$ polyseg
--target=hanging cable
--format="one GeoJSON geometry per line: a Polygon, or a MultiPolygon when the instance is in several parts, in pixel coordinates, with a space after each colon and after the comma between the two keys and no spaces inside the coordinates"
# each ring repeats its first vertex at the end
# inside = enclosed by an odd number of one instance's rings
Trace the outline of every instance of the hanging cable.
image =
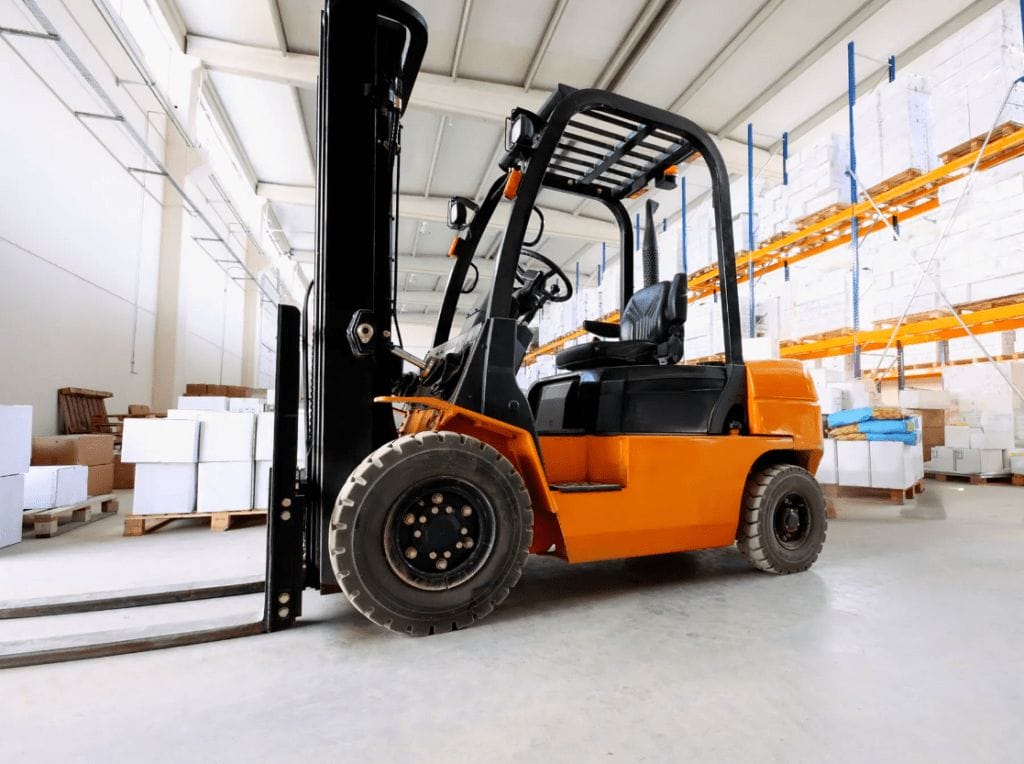
{"type": "Polygon", "coordinates": [[[524,242],[523,246],[528,248],[537,245],[543,235],[545,226],[545,221],[543,213],[538,206],[534,206],[533,210],[538,216],[540,220],[540,227],[534,239],[528,242],[524,242]]]}

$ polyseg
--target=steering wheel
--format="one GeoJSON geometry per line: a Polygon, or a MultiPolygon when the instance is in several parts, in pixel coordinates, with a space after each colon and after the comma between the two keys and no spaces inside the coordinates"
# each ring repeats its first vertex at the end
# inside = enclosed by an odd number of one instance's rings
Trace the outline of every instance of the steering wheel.
{"type": "Polygon", "coordinates": [[[527,271],[522,265],[516,264],[516,279],[518,284],[525,286],[532,280],[534,290],[540,293],[544,300],[556,303],[565,302],[572,298],[574,290],[572,283],[561,267],[545,256],[534,250],[523,248],[520,257],[526,257],[538,261],[547,268],[535,279],[528,279],[527,271]],[[548,280],[555,276],[561,284],[556,283],[550,287],[546,286],[548,280]],[[565,286],[564,292],[559,286],[565,286]]]}

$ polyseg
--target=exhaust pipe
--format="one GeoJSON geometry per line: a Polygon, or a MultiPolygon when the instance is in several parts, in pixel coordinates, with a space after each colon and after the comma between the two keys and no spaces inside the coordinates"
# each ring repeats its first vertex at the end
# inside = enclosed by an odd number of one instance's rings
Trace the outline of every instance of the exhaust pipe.
{"type": "Polygon", "coordinates": [[[649,198],[646,202],[645,227],[643,239],[642,255],[644,286],[651,286],[659,281],[658,274],[659,267],[658,262],[659,257],[656,233],[654,223],[654,213],[659,206],[657,202],[649,198]]]}

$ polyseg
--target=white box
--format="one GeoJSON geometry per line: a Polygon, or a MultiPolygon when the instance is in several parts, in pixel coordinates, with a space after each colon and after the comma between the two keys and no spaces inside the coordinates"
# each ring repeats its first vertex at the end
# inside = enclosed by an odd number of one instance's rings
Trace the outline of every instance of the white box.
{"type": "Polygon", "coordinates": [[[868,441],[836,441],[837,455],[837,476],[839,485],[871,487],[871,463],[869,445],[868,441]]]}
{"type": "Polygon", "coordinates": [[[979,428],[975,428],[965,425],[947,425],[944,429],[944,444],[952,448],[967,449],[972,448],[972,436],[981,436],[982,432],[979,428]]]}
{"type": "Polygon", "coordinates": [[[28,405],[0,405],[0,476],[28,473],[30,463],[32,434],[32,407],[28,405]]]}
{"type": "Polygon", "coordinates": [[[217,461],[200,463],[198,469],[197,512],[205,512],[247,510],[253,508],[253,477],[254,465],[252,461],[217,461]]]}
{"type": "Polygon", "coordinates": [[[1006,471],[1005,452],[1001,450],[991,449],[954,449],[956,462],[956,472],[960,474],[983,474],[1000,473],[1006,471]]]}
{"type": "Polygon", "coordinates": [[[23,509],[42,509],[65,506],[84,502],[88,497],[88,466],[31,466],[25,477],[23,509]]]}
{"type": "Polygon", "coordinates": [[[871,488],[905,489],[913,486],[922,470],[923,456],[920,448],[898,442],[880,441],[869,441],[871,476],[871,488]]]}
{"type": "Polygon", "coordinates": [[[836,484],[837,480],[837,458],[836,441],[827,437],[823,442],[823,453],[821,461],[815,474],[817,481],[821,484],[836,484]]]}
{"type": "Polygon", "coordinates": [[[211,411],[173,410],[168,410],[167,419],[198,421],[201,425],[199,441],[198,462],[224,462],[252,460],[254,456],[256,415],[251,413],[238,413],[211,411]]]}
{"type": "Polygon", "coordinates": [[[955,457],[956,449],[946,446],[938,446],[931,449],[930,460],[927,464],[928,471],[935,472],[956,472],[956,459],[955,457]]]}
{"type": "Polygon", "coordinates": [[[1008,453],[1008,460],[1011,473],[1018,475],[1024,475],[1024,451],[1016,451],[1008,453]]]}
{"type": "Polygon", "coordinates": [[[7,476],[0,477],[0,548],[20,542],[22,537],[23,499],[24,495],[24,474],[14,474],[7,476]]]}
{"type": "Polygon", "coordinates": [[[252,413],[257,414],[264,411],[265,407],[265,400],[258,398],[228,398],[228,411],[238,413],[252,413]]]}
{"type": "Polygon", "coordinates": [[[952,401],[952,397],[948,392],[941,390],[935,390],[907,388],[899,392],[899,407],[914,409],[945,409],[949,407],[952,401]]]}
{"type": "Polygon", "coordinates": [[[177,403],[177,408],[183,410],[192,410],[227,411],[229,406],[229,399],[225,396],[179,396],[177,403]]]}
{"type": "Polygon", "coordinates": [[[124,463],[193,463],[197,461],[199,444],[199,423],[194,420],[146,418],[128,419],[124,420],[124,425],[121,458],[124,463]]]}
{"type": "Polygon", "coordinates": [[[253,509],[267,509],[269,505],[271,461],[257,461],[255,464],[255,471],[253,505],[253,509]]]}
{"type": "Polygon", "coordinates": [[[274,431],[274,412],[257,413],[255,453],[255,461],[268,461],[273,459],[274,431]]]}
{"type": "Polygon", "coordinates": [[[174,514],[194,512],[196,501],[196,483],[197,469],[195,463],[138,463],[135,469],[135,483],[132,513],[137,515],[160,514],[174,514]]]}

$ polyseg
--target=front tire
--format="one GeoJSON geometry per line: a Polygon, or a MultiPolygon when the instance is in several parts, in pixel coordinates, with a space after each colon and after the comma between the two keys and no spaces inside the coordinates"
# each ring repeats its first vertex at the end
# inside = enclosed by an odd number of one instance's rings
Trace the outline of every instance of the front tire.
{"type": "Polygon", "coordinates": [[[745,487],[737,536],[738,547],[745,557],[758,569],[777,574],[786,574],[804,571],[814,563],[822,548],[826,535],[827,525],[825,501],[820,485],[806,469],[792,465],[776,465],[752,473],[745,487]]]}
{"type": "Polygon", "coordinates": [[[528,492],[516,468],[496,449],[472,437],[452,432],[424,432],[390,441],[365,459],[347,480],[335,503],[328,542],[332,566],[339,584],[351,603],[370,620],[393,631],[422,635],[446,632],[467,626],[489,614],[505,599],[522,574],[532,537],[532,513],[528,492]]]}

